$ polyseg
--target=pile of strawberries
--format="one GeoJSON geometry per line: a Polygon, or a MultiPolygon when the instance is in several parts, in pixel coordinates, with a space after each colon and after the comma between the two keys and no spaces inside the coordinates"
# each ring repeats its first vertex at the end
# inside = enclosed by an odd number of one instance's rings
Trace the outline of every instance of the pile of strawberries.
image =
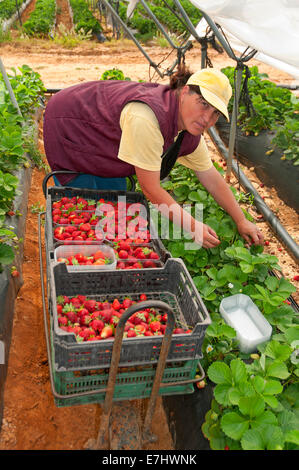
{"type": "MultiPolygon", "coordinates": [[[[83,295],[78,295],[74,297],[70,297],[62,295],[57,297],[57,314],[59,327],[64,331],[74,333],[78,342],[87,341],[92,341],[108,339],[113,339],[116,327],[122,314],[133,304],[147,300],[146,294],[141,294],[138,300],[133,300],[127,297],[121,300],[116,298],[111,302],[108,301],[100,302],[93,299],[89,299],[83,295]]],[[[161,314],[153,308],[145,308],[135,313],[127,320],[124,331],[124,337],[130,338],[140,336],[159,336],[164,334],[167,321],[167,314],[161,314]]],[[[181,334],[191,333],[190,329],[178,327],[176,326],[172,334],[181,334]]]]}
{"type": "Polygon", "coordinates": [[[145,208],[142,212],[142,205],[138,203],[115,202],[107,201],[101,198],[99,201],[87,200],[78,196],[71,197],[73,198],[64,197],[59,201],[52,202],[52,220],[54,225],[60,225],[54,229],[54,235],[58,240],[71,239],[79,240],[75,237],[82,237],[82,233],[73,234],[73,230],[69,230],[67,226],[77,227],[75,232],[84,232],[83,239],[89,238],[93,239],[97,239],[93,231],[98,224],[105,233],[106,239],[113,239],[119,237],[124,238],[128,237],[137,238],[136,233],[142,233],[142,239],[145,244],[149,241],[150,234],[147,229],[148,223],[145,208]]]}
{"type": "MultiPolygon", "coordinates": [[[[159,254],[152,248],[150,231],[147,229],[148,223],[147,219],[139,215],[135,217],[130,214],[130,207],[134,205],[134,209],[137,213],[141,205],[136,203],[132,204],[121,202],[117,203],[100,199],[98,202],[93,200],[87,200],[78,196],[70,198],[66,197],[52,203],[52,219],[54,226],[54,236],[55,240],[66,245],[75,244],[93,245],[102,242],[104,237],[114,244],[114,248],[117,261],[117,269],[130,269],[153,268],[162,266],[159,254]],[[96,215],[96,209],[102,207],[106,216],[101,219],[99,215],[96,215]]],[[[86,263],[75,262],[75,264],[95,264],[92,260],[86,260],[86,263]]],[[[66,260],[60,260],[72,265],[71,259],[66,260]]],[[[96,264],[102,263],[98,260],[96,264]]]]}
{"type": "Polygon", "coordinates": [[[149,246],[134,245],[128,240],[121,240],[115,243],[115,249],[117,260],[117,269],[132,269],[151,268],[155,268],[161,266],[160,255],[149,246]]]}
{"type": "Polygon", "coordinates": [[[59,262],[63,262],[68,265],[72,266],[77,265],[90,265],[95,266],[111,264],[113,260],[104,254],[101,250],[98,250],[90,256],[85,255],[82,253],[77,253],[73,255],[66,257],[58,257],[57,260],[59,262]]]}

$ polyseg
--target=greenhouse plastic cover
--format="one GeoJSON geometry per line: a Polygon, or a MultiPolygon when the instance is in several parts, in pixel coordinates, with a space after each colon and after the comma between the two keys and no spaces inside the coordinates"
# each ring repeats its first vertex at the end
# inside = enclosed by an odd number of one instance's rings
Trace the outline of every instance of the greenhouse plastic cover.
{"type": "MultiPolygon", "coordinates": [[[[233,49],[242,53],[248,46],[258,51],[254,58],[286,72],[299,80],[299,0],[190,0],[194,5],[221,27],[230,45],[233,49]]],[[[195,29],[199,37],[204,37],[208,25],[204,17],[195,29]]]]}

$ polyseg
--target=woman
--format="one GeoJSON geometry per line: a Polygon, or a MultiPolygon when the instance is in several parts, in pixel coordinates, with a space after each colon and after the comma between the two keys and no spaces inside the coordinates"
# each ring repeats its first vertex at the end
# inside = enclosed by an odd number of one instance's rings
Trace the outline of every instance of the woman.
{"type": "MultiPolygon", "coordinates": [[[[229,120],[227,106],[232,93],[228,78],[221,72],[212,68],[201,70],[193,74],[182,65],[171,78],[169,85],[123,81],[92,81],[73,86],[59,92],[51,98],[45,110],[44,123],[44,142],[47,159],[52,170],[71,170],[85,174],[84,187],[95,187],[101,189],[106,178],[115,178],[118,184],[121,178],[136,174],[143,193],[160,211],[178,224],[188,227],[194,241],[205,248],[216,247],[220,242],[214,230],[191,216],[161,187],[160,181],[166,177],[176,161],[194,170],[197,177],[218,203],[233,218],[242,237],[250,244],[262,244],[263,236],[256,226],[247,220],[227,184],[213,165],[202,135],[209,127],[214,126],[221,113],[229,120]]],[[[76,187],[81,186],[80,177],[75,178],[71,175],[62,175],[58,178],[60,184],[76,187]]]]}

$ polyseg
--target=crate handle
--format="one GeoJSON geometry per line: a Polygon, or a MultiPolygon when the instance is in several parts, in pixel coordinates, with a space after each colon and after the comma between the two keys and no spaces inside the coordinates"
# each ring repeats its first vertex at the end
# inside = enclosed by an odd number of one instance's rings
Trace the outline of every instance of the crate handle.
{"type": "MultiPolygon", "coordinates": [[[[42,184],[42,188],[45,199],[47,196],[47,183],[49,179],[57,174],[69,174],[82,175],[85,173],[69,170],[56,170],[47,174],[44,178],[42,184]]],[[[132,175],[131,175],[127,177],[130,181],[131,187],[130,191],[135,191],[136,187],[136,184],[134,179],[132,175]]]]}
{"type": "Polygon", "coordinates": [[[158,308],[167,312],[167,319],[166,328],[162,342],[159,359],[148,405],[144,423],[142,437],[144,441],[152,441],[154,438],[150,431],[151,422],[155,407],[168,353],[171,343],[172,332],[175,324],[175,317],[172,308],[165,302],[157,300],[146,300],[132,305],[124,312],[119,321],[116,329],[109,374],[107,386],[107,391],[103,407],[104,412],[101,418],[101,424],[94,449],[106,449],[109,447],[108,440],[109,421],[112,408],[115,383],[120,357],[125,324],[128,319],[135,313],[140,310],[148,308],[158,308]]]}

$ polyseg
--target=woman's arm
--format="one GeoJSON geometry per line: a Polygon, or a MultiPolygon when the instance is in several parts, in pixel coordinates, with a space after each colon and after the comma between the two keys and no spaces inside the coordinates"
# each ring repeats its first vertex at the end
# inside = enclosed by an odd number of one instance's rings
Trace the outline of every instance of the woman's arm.
{"type": "Polygon", "coordinates": [[[235,222],[241,236],[250,244],[262,244],[264,239],[263,235],[256,226],[256,225],[247,220],[242,210],[238,204],[230,188],[214,166],[208,170],[202,172],[194,171],[199,180],[214,198],[217,203],[230,215],[235,222]]]}
{"type": "Polygon", "coordinates": [[[206,248],[211,248],[216,246],[221,242],[212,228],[201,222],[196,220],[175,201],[166,190],[163,189],[160,184],[160,171],[150,171],[135,167],[136,174],[141,188],[144,194],[152,203],[156,205],[158,210],[165,216],[172,220],[175,224],[180,226],[189,231],[197,244],[206,248]]]}

